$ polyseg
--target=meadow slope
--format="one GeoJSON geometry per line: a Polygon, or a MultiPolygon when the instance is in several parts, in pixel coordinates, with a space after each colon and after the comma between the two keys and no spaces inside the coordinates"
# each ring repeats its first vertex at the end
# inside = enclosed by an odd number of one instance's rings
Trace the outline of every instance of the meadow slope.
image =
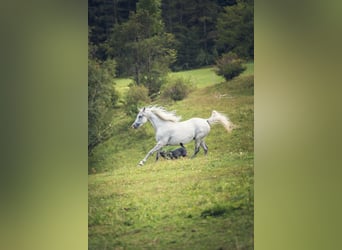
{"type": "MultiPolygon", "coordinates": [[[[249,71],[229,82],[200,83],[197,89],[182,101],[164,104],[168,110],[175,110],[184,120],[193,117],[209,118],[213,109],[228,115],[237,128],[229,135],[221,125],[214,125],[206,140],[209,150],[208,155],[204,156],[202,149],[194,159],[166,160],[162,159],[155,163],[154,156],[150,157],[143,167],[137,167],[138,163],[155,144],[153,127],[149,124],[137,130],[129,129],[135,117],[128,117],[119,109],[115,111],[115,136],[95,149],[94,154],[89,160],[90,170],[88,189],[89,202],[88,219],[89,249],[253,249],[254,181],[254,156],[253,131],[254,95],[253,65],[249,65],[249,71]]],[[[189,154],[193,153],[193,142],[186,145],[189,154]]],[[[207,76],[202,79],[218,79],[211,75],[207,76]]],[[[205,69],[203,74],[212,74],[214,73],[205,69]]]]}

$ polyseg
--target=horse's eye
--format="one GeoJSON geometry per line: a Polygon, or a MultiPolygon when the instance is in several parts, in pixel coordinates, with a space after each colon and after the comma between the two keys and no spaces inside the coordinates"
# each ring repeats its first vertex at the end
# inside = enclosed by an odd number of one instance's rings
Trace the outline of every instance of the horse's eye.
{"type": "Polygon", "coordinates": [[[144,116],[141,115],[139,115],[138,118],[140,119],[144,116]]]}

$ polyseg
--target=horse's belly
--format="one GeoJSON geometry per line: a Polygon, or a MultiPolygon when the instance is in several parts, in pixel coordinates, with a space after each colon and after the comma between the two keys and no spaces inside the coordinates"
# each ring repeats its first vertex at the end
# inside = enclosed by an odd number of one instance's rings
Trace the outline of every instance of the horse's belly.
{"type": "Polygon", "coordinates": [[[195,139],[199,138],[203,138],[209,133],[210,129],[209,125],[205,119],[197,118],[193,118],[186,121],[177,123],[170,126],[166,128],[163,128],[157,131],[156,136],[156,140],[165,144],[166,145],[178,145],[181,143],[185,144],[190,142],[195,139]]]}
{"type": "Polygon", "coordinates": [[[184,128],[180,129],[173,129],[161,131],[157,133],[156,138],[157,141],[161,141],[166,144],[169,145],[178,145],[181,143],[185,144],[188,143],[194,139],[195,135],[195,131],[192,129],[187,128],[184,128]]]}
{"type": "Polygon", "coordinates": [[[179,145],[181,143],[185,144],[188,143],[194,139],[194,135],[192,133],[188,134],[190,133],[186,134],[180,135],[170,137],[170,138],[168,142],[169,145],[179,145]]]}

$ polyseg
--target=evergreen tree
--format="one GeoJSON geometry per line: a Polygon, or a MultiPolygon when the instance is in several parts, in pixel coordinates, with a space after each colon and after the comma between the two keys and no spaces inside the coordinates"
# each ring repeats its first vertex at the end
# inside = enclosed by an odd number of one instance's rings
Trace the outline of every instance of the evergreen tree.
{"type": "Polygon", "coordinates": [[[128,20],[129,14],[130,11],[134,11],[137,0],[88,0],[88,16],[89,42],[96,47],[95,55],[97,59],[102,60],[107,60],[107,54],[108,46],[107,42],[111,35],[113,26],[114,24],[121,23],[128,20]]]}
{"type": "Polygon", "coordinates": [[[109,58],[116,58],[118,76],[132,76],[138,84],[150,84],[157,87],[148,86],[151,94],[157,90],[162,81],[164,70],[170,66],[175,70],[195,68],[200,66],[213,64],[221,54],[232,51],[245,58],[254,58],[253,0],[189,0],[185,1],[181,0],[89,0],[89,14],[88,23],[90,32],[89,39],[96,48],[95,53],[96,58],[103,61],[109,58]],[[164,53],[159,53],[157,49],[161,49],[164,53]],[[162,65],[159,70],[156,65],[162,65]],[[177,59],[175,56],[177,50],[177,59]],[[161,48],[158,43],[162,44],[161,48]]]}
{"type": "Polygon", "coordinates": [[[190,0],[186,1],[178,0],[163,0],[163,18],[166,24],[167,31],[174,34],[177,41],[177,60],[173,68],[176,69],[186,69],[212,64],[216,58],[214,57],[216,48],[215,47],[215,41],[216,35],[215,28],[217,15],[220,9],[216,1],[206,0],[190,0]]]}
{"type": "Polygon", "coordinates": [[[135,13],[131,12],[128,22],[114,26],[113,34],[110,43],[113,50],[109,51],[110,55],[117,59],[119,68],[119,73],[128,76],[132,76],[136,84],[146,86],[149,90],[149,94],[152,95],[158,92],[169,69],[170,64],[176,59],[176,52],[173,48],[174,39],[173,35],[165,32],[164,28],[164,24],[161,17],[160,0],[140,0],[137,5],[137,9],[135,13]]]}
{"type": "Polygon", "coordinates": [[[254,8],[254,4],[253,0],[238,0],[236,5],[228,6],[224,7],[224,11],[219,16],[217,22],[217,32],[218,30],[217,46],[221,53],[233,51],[241,57],[245,58],[250,59],[254,58],[254,26],[253,22],[254,16],[253,12],[254,8]]]}

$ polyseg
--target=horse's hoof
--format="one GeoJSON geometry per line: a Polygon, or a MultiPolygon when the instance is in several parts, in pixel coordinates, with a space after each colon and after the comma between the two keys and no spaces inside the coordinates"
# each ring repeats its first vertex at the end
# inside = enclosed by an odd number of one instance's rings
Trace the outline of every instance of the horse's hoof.
{"type": "Polygon", "coordinates": [[[138,165],[138,167],[140,167],[144,165],[144,164],[141,160],[138,165]]]}

